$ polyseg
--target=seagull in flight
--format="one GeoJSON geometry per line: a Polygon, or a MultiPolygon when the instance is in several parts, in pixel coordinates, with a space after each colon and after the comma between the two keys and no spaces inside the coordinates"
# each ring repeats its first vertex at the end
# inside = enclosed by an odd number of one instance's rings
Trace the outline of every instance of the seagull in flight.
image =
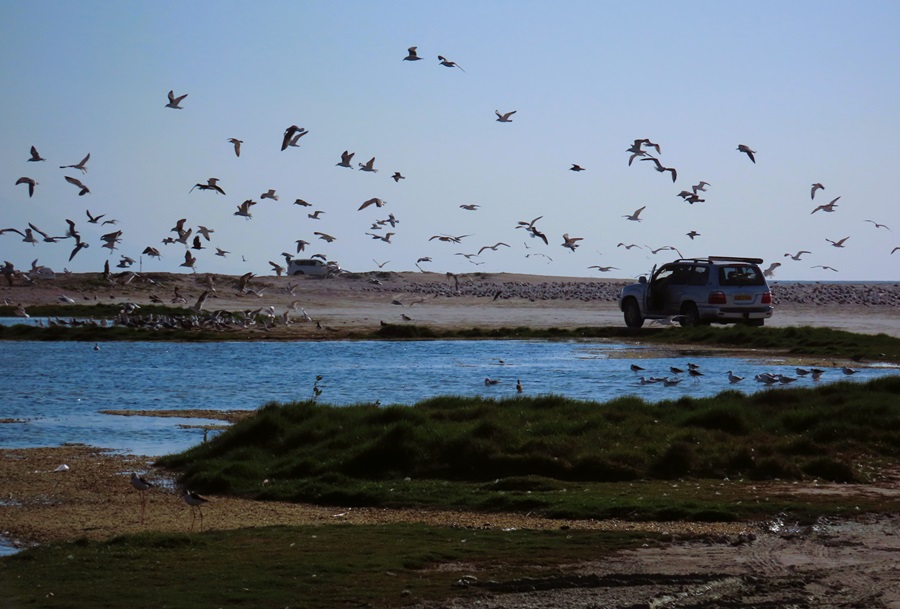
{"type": "Polygon", "coordinates": [[[572,166],[568,169],[571,171],[578,172],[586,170],[578,164],[572,164],[572,166]]]}
{"type": "Polygon", "coordinates": [[[307,131],[303,128],[294,125],[292,125],[285,129],[281,149],[283,151],[290,145],[293,138],[298,132],[303,132],[307,131]]]}
{"type": "Polygon", "coordinates": [[[811,187],[811,199],[814,199],[817,190],[823,190],[826,188],[820,183],[813,183],[811,187]]]}
{"type": "Polygon", "coordinates": [[[826,242],[827,240],[833,247],[842,248],[844,247],[844,243],[848,238],[849,240],[849,236],[841,239],[837,241],[834,241],[826,238],[826,242]]]}
{"type": "Polygon", "coordinates": [[[399,182],[401,179],[405,179],[405,176],[402,176],[400,172],[393,172],[395,173],[391,176],[395,182],[399,182]]]}
{"type": "Polygon", "coordinates": [[[814,265],[814,266],[810,268],[821,268],[826,270],[830,270],[834,272],[838,272],[839,271],[835,268],[830,266],[824,265],[814,265]]]}
{"type": "Polygon", "coordinates": [[[29,197],[30,199],[33,195],[35,187],[38,183],[37,181],[31,178],[27,177],[21,177],[16,181],[16,185],[25,184],[29,185],[28,186],[29,197]]]}
{"type": "Polygon", "coordinates": [[[495,114],[499,117],[496,119],[497,122],[508,123],[513,121],[509,118],[518,111],[515,110],[503,114],[500,113],[499,110],[495,110],[495,114]]]}
{"type": "Polygon", "coordinates": [[[177,97],[174,95],[174,91],[170,90],[168,93],[168,98],[169,102],[164,106],[173,109],[184,109],[179,105],[189,94],[184,94],[177,97]]]}
{"type": "Polygon", "coordinates": [[[314,232],[313,234],[317,236],[321,239],[327,241],[325,242],[330,243],[336,240],[336,238],[328,234],[320,232],[314,232]]]}
{"type": "Polygon", "coordinates": [[[80,189],[79,196],[82,196],[91,192],[88,187],[84,185],[81,181],[73,177],[65,176],[65,180],[70,183],[74,185],[80,189]]]}
{"type": "Polygon", "coordinates": [[[358,210],[359,211],[364,209],[374,204],[375,206],[379,208],[385,205],[387,202],[379,198],[372,198],[362,203],[358,210]]]}
{"type": "Polygon", "coordinates": [[[476,211],[480,206],[476,204],[461,204],[459,207],[462,209],[470,211],[476,211]]]}
{"type": "Polygon", "coordinates": [[[626,244],[623,242],[619,242],[621,243],[618,243],[617,247],[624,247],[628,250],[629,250],[636,247],[639,249],[643,249],[640,245],[636,244],[626,244]]]}
{"type": "Polygon", "coordinates": [[[240,157],[241,143],[242,145],[243,141],[233,137],[226,140],[231,143],[232,143],[234,147],[234,151],[237,157],[240,157]]]}
{"type": "Polygon", "coordinates": [[[423,59],[417,55],[417,46],[412,46],[408,48],[408,55],[402,59],[405,61],[417,61],[423,59]]]}
{"type": "Polygon", "coordinates": [[[456,67],[465,72],[465,70],[459,66],[456,62],[449,61],[449,60],[439,54],[438,59],[441,65],[447,67],[456,67]]]}
{"type": "Polygon", "coordinates": [[[478,255],[480,255],[484,250],[489,249],[493,251],[497,251],[497,248],[500,246],[510,247],[509,245],[503,242],[499,242],[494,245],[490,246],[487,245],[480,248],[477,254],[478,255]]]}
{"type": "Polygon", "coordinates": [[[648,156],[639,160],[644,161],[651,161],[655,163],[655,168],[657,171],[662,173],[668,171],[671,173],[672,180],[673,184],[677,178],[677,172],[675,168],[664,167],[659,161],[656,157],[648,156]]]}
{"type": "Polygon", "coordinates": [[[193,191],[195,188],[199,188],[201,190],[214,190],[220,194],[225,195],[225,191],[217,184],[219,180],[218,178],[208,178],[207,182],[206,184],[198,183],[193,186],[189,192],[193,191]]]}
{"type": "Polygon", "coordinates": [[[816,207],[811,213],[812,214],[820,210],[824,211],[829,213],[834,211],[837,206],[836,203],[841,197],[839,196],[834,199],[828,203],[816,207]]]}
{"type": "Polygon", "coordinates": [[[811,254],[812,252],[804,250],[800,250],[795,254],[786,253],[785,252],[784,257],[789,257],[793,260],[798,261],[800,261],[803,254],[811,254]]]}
{"type": "Polygon", "coordinates": [[[249,198],[242,203],[237,206],[237,211],[233,215],[245,217],[248,220],[252,218],[252,214],[250,212],[250,207],[257,203],[249,198]]]}
{"type": "Polygon", "coordinates": [[[46,159],[40,156],[35,146],[31,146],[30,153],[30,157],[27,162],[45,161],[46,159]]]}
{"type": "Polygon", "coordinates": [[[271,199],[277,201],[279,198],[277,194],[276,193],[275,189],[268,189],[268,191],[267,192],[260,195],[260,199],[271,199]]]}
{"type": "Polygon", "coordinates": [[[368,162],[364,164],[362,163],[358,163],[361,171],[372,172],[377,172],[378,170],[374,168],[375,157],[372,157],[368,162]]]}
{"type": "Polygon", "coordinates": [[[876,228],[884,228],[892,232],[890,228],[886,225],[882,224],[880,224],[872,220],[864,220],[865,222],[872,223],[875,227],[876,228]]]}
{"type": "Polygon", "coordinates": [[[584,238],[573,237],[569,237],[567,232],[563,236],[564,241],[561,245],[569,249],[574,252],[576,248],[581,244],[576,243],[584,238]]]}
{"type": "Polygon", "coordinates": [[[605,266],[593,265],[588,267],[588,269],[598,269],[599,272],[604,273],[608,272],[611,270],[619,270],[618,267],[610,266],[605,266]]]}
{"type": "Polygon", "coordinates": [[[639,222],[643,220],[639,217],[641,213],[647,206],[643,206],[631,214],[622,216],[626,218],[631,221],[635,221],[639,222]]]}
{"type": "Polygon", "coordinates": [[[692,230],[685,234],[692,240],[696,237],[701,235],[701,234],[694,230],[692,230]]]}
{"type": "Polygon", "coordinates": [[[752,150],[747,146],[743,144],[740,144],[737,149],[740,152],[747,154],[750,160],[755,164],[755,159],[754,154],[757,152],[752,150]]]}
{"type": "Polygon", "coordinates": [[[355,154],[345,150],[341,156],[341,161],[335,165],[339,166],[353,169],[350,162],[352,158],[355,154]]]}
{"type": "Polygon", "coordinates": [[[80,170],[83,174],[87,173],[86,164],[90,158],[90,152],[78,163],[73,165],[67,165],[58,167],[61,168],[74,168],[80,170]]]}

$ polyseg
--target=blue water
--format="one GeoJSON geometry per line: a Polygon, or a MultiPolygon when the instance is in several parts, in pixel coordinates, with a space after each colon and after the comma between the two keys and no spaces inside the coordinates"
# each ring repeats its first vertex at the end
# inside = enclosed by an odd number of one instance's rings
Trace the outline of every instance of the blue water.
{"type": "MultiPolygon", "coordinates": [[[[7,341],[0,343],[0,367],[6,378],[0,406],[0,418],[15,421],[0,424],[0,447],[15,448],[80,443],[152,456],[175,452],[200,442],[203,431],[178,426],[210,422],[186,418],[130,417],[99,414],[107,409],[254,409],[268,402],[310,399],[316,375],[322,375],[320,401],[340,405],[362,402],[409,405],[436,395],[514,396],[516,380],[521,378],[525,395],[558,394],[580,399],[604,401],[631,393],[652,401],[686,396],[710,396],[728,388],[748,392],[765,389],[751,379],[760,372],[781,373],[794,377],[794,366],[768,359],[690,356],[705,375],[698,379],[685,378],[678,386],[641,385],[629,366],[635,361],[645,368],[644,376],[671,376],[670,365],[687,369],[688,357],[625,359],[616,356],[639,347],[601,342],[549,341],[420,341],[250,342],[205,343],[105,342],[95,351],[93,343],[7,341]],[[728,384],[727,370],[747,378],[737,385],[728,384]],[[500,379],[497,385],[485,386],[484,378],[500,379]]],[[[849,378],[838,369],[829,369],[820,382],[848,379],[858,381],[900,372],[895,366],[865,367],[849,378]]],[[[812,380],[799,378],[792,386],[811,386],[812,380]]]]}

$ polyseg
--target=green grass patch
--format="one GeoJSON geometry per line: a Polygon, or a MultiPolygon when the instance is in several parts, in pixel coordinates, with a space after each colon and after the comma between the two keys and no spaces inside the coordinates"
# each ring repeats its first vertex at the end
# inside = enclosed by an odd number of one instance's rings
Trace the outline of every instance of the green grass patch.
{"type": "Polygon", "coordinates": [[[599,403],[549,396],[497,399],[445,396],[406,406],[379,407],[368,403],[338,407],[309,401],[267,405],[207,443],[159,459],[157,464],[180,471],[181,483],[200,492],[237,494],[260,499],[302,501],[333,505],[418,506],[504,511],[523,511],[569,518],[624,517],[639,519],[665,519],[665,510],[675,509],[685,518],[702,519],[702,513],[717,513],[727,520],[769,513],[774,504],[698,491],[684,496],[667,493],[667,483],[680,480],[820,480],[838,482],[864,482],[877,475],[877,468],[900,461],[900,377],[894,375],[862,383],[840,382],[813,388],[774,389],[749,396],[729,390],[712,397],[648,403],[635,396],[599,403]]]}
{"type": "Polygon", "coordinates": [[[0,560],[0,586],[6,606],[43,608],[56,607],[101,609],[109,607],[192,609],[199,607],[304,607],[311,609],[357,606],[399,607],[458,596],[475,600],[483,590],[453,585],[464,575],[475,575],[479,581],[507,582],[524,578],[551,578],[564,576],[574,563],[602,558],[616,551],[658,541],[661,536],[648,533],[616,533],[588,531],[479,530],[406,524],[373,526],[345,525],[255,528],[193,535],[152,533],[118,538],[105,542],[80,542],[47,545],[0,560]]]}

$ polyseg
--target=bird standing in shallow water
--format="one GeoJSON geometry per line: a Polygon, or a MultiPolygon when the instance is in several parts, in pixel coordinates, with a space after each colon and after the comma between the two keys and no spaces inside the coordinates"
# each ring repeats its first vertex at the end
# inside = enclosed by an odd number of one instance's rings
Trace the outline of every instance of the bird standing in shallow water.
{"type": "Polygon", "coordinates": [[[517,393],[522,393],[523,391],[523,387],[521,383],[520,379],[517,379],[516,388],[517,393]]]}

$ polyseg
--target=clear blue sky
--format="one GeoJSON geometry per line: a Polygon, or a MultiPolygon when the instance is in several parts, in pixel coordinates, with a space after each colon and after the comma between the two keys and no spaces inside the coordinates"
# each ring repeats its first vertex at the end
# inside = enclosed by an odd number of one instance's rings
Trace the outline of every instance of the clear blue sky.
{"type": "Polygon", "coordinates": [[[0,258],[27,269],[35,258],[55,271],[93,272],[154,245],[163,259],[142,258],[143,271],[183,271],[184,245],[162,245],[178,219],[215,230],[196,264],[197,272],[266,274],[301,239],[311,242],[303,256],[319,252],[350,270],[415,270],[418,257],[431,257],[421,268],[438,272],[515,272],[569,276],[634,277],[678,254],[648,250],[671,244],[685,256],[744,255],[781,263],[776,280],[900,280],[900,217],[894,167],[900,134],[900,3],[894,2],[402,2],[41,2],[10,0],[0,4],[0,62],[7,85],[0,95],[3,135],[0,147],[0,228],[26,229],[29,222],[51,235],[64,235],[68,217],[90,245],[69,262],[73,240],[29,245],[17,233],[0,234],[0,258]],[[660,144],[659,162],[678,171],[677,183],[638,159],[629,168],[627,148],[638,137],[660,144]],[[389,244],[365,234],[390,212],[400,221],[389,244]],[[291,124],[310,130],[299,147],[280,151],[283,132],[291,124]],[[676,195],[702,180],[710,183],[703,202],[687,204],[676,195]],[[536,217],[549,246],[514,227],[536,217]],[[99,236],[122,229],[118,251],[103,249],[99,236]],[[232,214],[244,199],[256,200],[251,221],[232,214]],[[227,195],[190,188],[215,176],[227,195]],[[188,95],[179,111],[165,107],[168,90],[188,95]],[[88,224],[85,210],[119,220],[117,225],[88,224]],[[574,253],[562,247],[563,234],[584,238],[574,253]],[[344,150],[354,151],[353,170],[335,166],[344,150]],[[92,192],[82,197],[64,176],[80,178],[92,192]],[[58,166],[75,164],[90,152],[87,174],[58,166]],[[498,242],[509,244],[467,260],[463,255],[498,242]],[[33,198],[17,180],[24,175],[38,181],[33,198]],[[373,196],[388,201],[383,208],[356,209],[373,196]],[[377,173],[357,171],[357,164],[375,156],[377,173]],[[811,211],[840,195],[835,212],[811,211]],[[516,111],[510,123],[497,123],[495,111],[516,111]],[[756,164],[736,149],[739,143],[756,150],[756,164]],[[457,244],[428,239],[441,234],[465,237],[457,244]],[[439,65],[438,54],[458,63],[463,70],[439,65]],[[47,161],[28,163],[32,144],[47,161]],[[639,223],[622,217],[646,205],[639,223]],[[414,44],[423,60],[402,61],[414,44]],[[226,139],[243,139],[240,159],[226,139]],[[315,230],[337,237],[330,245],[312,234],[315,230]],[[817,181],[826,187],[811,201],[810,186],[817,181]],[[850,237],[840,250],[825,241],[850,237]],[[783,255],[809,249],[799,262],[783,255]],[[216,245],[232,253],[225,259],[214,255],[216,245]],[[271,187],[280,200],[259,199],[271,187]],[[324,211],[319,221],[306,217],[315,208],[324,211]],[[312,209],[292,204],[297,197],[312,203],[312,209]],[[588,266],[618,267],[605,275],[588,266]],[[643,246],[626,250],[619,242],[643,246]]]}

